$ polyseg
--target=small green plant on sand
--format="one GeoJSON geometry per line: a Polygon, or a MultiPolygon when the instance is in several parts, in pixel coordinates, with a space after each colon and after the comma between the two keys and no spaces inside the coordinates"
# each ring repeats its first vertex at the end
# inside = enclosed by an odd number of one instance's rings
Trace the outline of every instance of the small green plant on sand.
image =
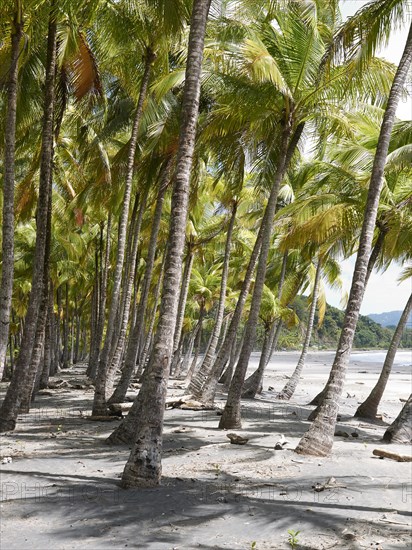
{"type": "Polygon", "coordinates": [[[257,545],[256,541],[253,541],[251,544],[251,550],[256,550],[256,543],[257,545]]]}
{"type": "Polygon", "coordinates": [[[288,542],[292,550],[296,549],[299,541],[298,540],[298,536],[300,532],[301,531],[288,530],[289,538],[288,537],[288,542]]]}

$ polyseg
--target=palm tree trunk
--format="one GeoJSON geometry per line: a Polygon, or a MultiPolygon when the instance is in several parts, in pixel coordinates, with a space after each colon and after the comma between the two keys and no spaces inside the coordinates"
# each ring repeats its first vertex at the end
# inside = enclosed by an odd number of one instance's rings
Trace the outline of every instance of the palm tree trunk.
{"type": "Polygon", "coordinates": [[[148,247],[148,251],[146,261],[146,267],[142,284],[142,291],[137,310],[137,314],[133,332],[130,338],[126,358],[126,364],[131,362],[135,365],[139,350],[138,348],[143,339],[146,314],[149,295],[151,285],[156,254],[158,234],[159,232],[163,209],[165,195],[170,179],[170,173],[172,161],[172,157],[170,157],[167,162],[163,170],[159,185],[155,210],[152,221],[152,227],[148,247]]]}
{"type": "Polygon", "coordinates": [[[39,191],[36,220],[36,240],[33,267],[32,285],[26,317],[23,338],[13,375],[4,400],[0,409],[0,432],[13,430],[15,427],[23,390],[26,385],[31,362],[41,301],[43,296],[44,276],[44,261],[46,250],[48,212],[49,208],[49,198],[52,188],[53,130],[53,123],[55,99],[56,33],[56,26],[54,1],[52,0],[48,30],[44,115],[43,120],[39,191]]]}
{"type": "Polygon", "coordinates": [[[49,287],[49,292],[48,313],[47,318],[45,339],[44,362],[43,367],[40,379],[39,388],[43,389],[47,388],[51,371],[52,355],[53,341],[52,320],[53,314],[53,298],[51,281],[49,287]]]}
{"type": "MultiPolygon", "coordinates": [[[[282,326],[282,320],[280,319],[277,321],[272,323],[269,333],[265,339],[259,363],[258,368],[249,378],[245,380],[242,393],[242,397],[254,398],[257,393],[261,393],[263,388],[263,377],[265,369],[269,362],[277,345],[278,340],[282,326]]],[[[286,274],[288,255],[288,251],[286,251],[283,256],[282,264],[277,293],[278,300],[281,300],[282,291],[286,274]]]]}
{"type": "Polygon", "coordinates": [[[411,294],[404,309],[393,336],[387,353],[379,379],[369,395],[366,399],[358,408],[354,416],[357,417],[375,419],[379,405],[387,384],[392,368],[396,353],[411,311],[412,311],[412,294],[411,294]]]}
{"type": "Polygon", "coordinates": [[[106,404],[105,391],[106,374],[110,359],[110,355],[112,340],[114,335],[116,318],[119,307],[120,295],[120,291],[126,243],[126,230],[129,212],[129,208],[134,170],[134,163],[137,143],[138,131],[143,110],[143,106],[147,93],[152,64],[155,58],[154,53],[147,47],[145,63],[145,70],[142,79],[138,102],[134,118],[132,131],[129,148],[126,178],[124,194],[119,222],[117,255],[115,271],[113,279],[113,289],[108,321],[104,344],[100,359],[95,382],[95,389],[93,405],[93,415],[105,415],[107,410],[106,404]]]}
{"type": "Polygon", "coordinates": [[[197,364],[201,346],[202,334],[203,322],[205,314],[204,304],[202,304],[200,310],[198,324],[198,329],[196,338],[194,346],[195,348],[194,356],[190,367],[186,375],[185,380],[185,385],[189,385],[195,372],[197,364]]]}
{"type": "Polygon", "coordinates": [[[238,363],[229,390],[227,401],[218,428],[224,429],[241,428],[241,422],[240,403],[243,384],[252,350],[255,343],[257,326],[266,271],[266,266],[270,245],[279,189],[285,173],[291,132],[291,121],[289,116],[285,121],[281,142],[281,148],[275,177],[262,222],[262,244],[258,264],[250,311],[245,330],[245,339],[238,363]]]}
{"type": "Polygon", "coordinates": [[[305,362],[310,343],[313,327],[317,304],[320,283],[321,269],[321,261],[319,258],[318,261],[315,278],[312,295],[312,299],[306,332],[305,338],[301,354],[299,358],[298,363],[291,377],[276,398],[283,400],[289,400],[294,393],[298,384],[305,362]]]}
{"type": "Polygon", "coordinates": [[[190,281],[191,274],[194,258],[194,253],[192,248],[190,244],[188,244],[188,248],[182,282],[182,286],[180,292],[176,326],[174,337],[173,346],[173,355],[177,354],[181,337],[187,298],[190,281]]]}
{"type": "Polygon", "coordinates": [[[136,407],[139,411],[135,442],[122,476],[122,487],[159,485],[161,474],[161,457],[163,421],[171,355],[176,323],[187,217],[191,166],[194,148],[200,95],[200,82],[206,24],[211,0],[194,0],[190,29],[185,83],[182,104],[182,117],[175,177],[172,196],[170,227],[159,321],[153,349],[140,391],[135,402],[136,407]]]}
{"type": "Polygon", "coordinates": [[[237,332],[240,324],[244,306],[248,295],[253,276],[254,271],[260,251],[262,240],[262,228],[260,228],[254,245],[240,293],[225,340],[222,344],[213,366],[208,376],[203,385],[201,399],[205,403],[213,402],[219,378],[231,354],[232,347],[236,341],[237,332]]]}
{"type": "Polygon", "coordinates": [[[0,292],[0,380],[2,379],[5,362],[9,332],[11,305],[12,300],[14,269],[14,208],[15,164],[16,121],[17,99],[18,69],[18,62],[23,26],[21,10],[16,2],[17,7],[12,26],[11,39],[11,55],[7,93],[7,109],[5,129],[4,158],[3,199],[2,224],[2,262],[0,292]]]}
{"type": "Polygon", "coordinates": [[[384,433],[383,440],[390,443],[412,444],[412,393],[406,402],[397,418],[395,420],[384,433]]]}
{"type": "Polygon", "coordinates": [[[87,372],[87,376],[94,380],[96,376],[100,355],[100,349],[103,335],[107,296],[107,285],[110,260],[111,242],[111,228],[112,218],[111,213],[109,213],[107,222],[106,235],[106,244],[104,262],[102,262],[103,256],[103,238],[101,238],[100,255],[100,282],[99,286],[100,290],[99,295],[99,303],[97,309],[98,315],[96,323],[94,346],[90,351],[89,364],[87,372]]]}
{"type": "Polygon", "coordinates": [[[222,272],[220,292],[217,314],[215,324],[213,328],[210,344],[208,348],[202,364],[197,374],[193,379],[189,389],[195,397],[201,398],[203,385],[212,370],[216,349],[220,335],[223,322],[227,285],[228,274],[233,231],[236,219],[237,203],[233,202],[232,211],[227,233],[225,247],[224,260],[222,272]]]}
{"type": "Polygon", "coordinates": [[[66,370],[69,366],[69,286],[67,282],[65,284],[65,309],[63,327],[63,355],[62,368],[66,370]]]}
{"type": "Polygon", "coordinates": [[[136,272],[136,263],[139,239],[140,230],[146,203],[147,194],[143,194],[137,220],[135,224],[133,242],[129,260],[128,279],[126,282],[123,313],[121,321],[121,328],[115,351],[106,375],[106,396],[108,397],[113,393],[114,377],[120,365],[121,359],[123,354],[129,317],[132,294],[136,272]]]}
{"type": "Polygon", "coordinates": [[[352,282],[350,294],[338,347],[327,385],[323,401],[315,414],[316,418],[299,443],[296,452],[303,454],[312,454],[318,456],[326,456],[332,450],[334,433],[338,411],[338,405],[342,392],[348,363],[365,288],[365,282],[368,263],[371,253],[372,242],[383,179],[384,168],[397,107],[399,102],[412,60],[412,26],[411,24],[404,51],[393,81],[383,119],[373,164],[358,252],[352,282]]]}

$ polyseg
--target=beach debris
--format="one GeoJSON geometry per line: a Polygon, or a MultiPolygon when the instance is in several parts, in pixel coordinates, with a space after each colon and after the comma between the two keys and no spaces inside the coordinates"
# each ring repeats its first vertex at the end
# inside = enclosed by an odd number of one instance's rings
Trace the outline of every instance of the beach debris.
{"type": "Polygon", "coordinates": [[[359,436],[360,435],[356,432],[352,432],[351,435],[353,438],[358,438],[359,436]]]}
{"type": "Polygon", "coordinates": [[[276,443],[274,449],[277,450],[283,450],[285,445],[289,443],[288,442],[283,434],[281,434],[281,437],[279,441],[277,442],[276,443]]]}
{"type": "Polygon", "coordinates": [[[245,445],[249,440],[250,439],[246,438],[234,433],[229,433],[225,435],[229,438],[231,444],[240,445],[245,445]]]}
{"type": "Polygon", "coordinates": [[[12,457],[4,457],[1,462],[3,464],[7,464],[12,463],[12,457]]]}
{"type": "Polygon", "coordinates": [[[191,428],[186,426],[179,426],[173,429],[172,428],[172,433],[189,433],[195,431],[191,428]]]}
{"type": "Polygon", "coordinates": [[[354,398],[355,396],[355,394],[351,395],[348,391],[347,394],[347,398],[354,398]]]}
{"type": "Polygon", "coordinates": [[[345,540],[355,540],[356,538],[356,534],[351,532],[343,532],[342,535],[345,540]]]}
{"type": "Polygon", "coordinates": [[[404,455],[388,451],[381,449],[374,449],[372,453],[375,456],[377,456],[382,459],[384,458],[388,458],[394,460],[398,462],[412,462],[412,455],[404,455]]]}
{"type": "Polygon", "coordinates": [[[324,483],[317,482],[314,486],[313,484],[312,489],[316,492],[321,492],[327,489],[346,488],[346,485],[341,484],[333,477],[331,477],[324,483]]]}
{"type": "Polygon", "coordinates": [[[276,389],[274,387],[270,386],[268,387],[268,391],[273,391],[276,389]]]}
{"type": "Polygon", "coordinates": [[[337,437],[341,437],[348,438],[350,437],[348,432],[339,430],[334,433],[334,435],[337,437]]]}
{"type": "Polygon", "coordinates": [[[65,387],[66,389],[69,385],[68,382],[64,380],[60,379],[49,379],[48,386],[46,386],[50,389],[57,389],[65,387]]]}

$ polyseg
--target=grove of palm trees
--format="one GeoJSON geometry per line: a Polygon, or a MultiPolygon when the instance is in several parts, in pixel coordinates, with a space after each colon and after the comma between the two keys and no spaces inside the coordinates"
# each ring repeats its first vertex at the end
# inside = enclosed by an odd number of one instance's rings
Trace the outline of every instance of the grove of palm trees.
{"type": "Polygon", "coordinates": [[[412,293],[408,292],[394,326],[385,327],[360,314],[366,291],[381,281],[379,294],[388,294],[382,274],[395,273],[396,282],[412,291],[412,117],[399,116],[402,103],[411,106],[412,12],[410,0],[359,0],[347,18],[345,2],[329,0],[2,0],[0,7],[0,173],[1,194],[0,335],[1,549],[85,548],[216,549],[402,549],[411,545],[412,341],[412,293]],[[391,63],[380,52],[396,43],[398,63],[391,63]],[[332,295],[341,294],[340,310],[329,305],[332,295]]]}

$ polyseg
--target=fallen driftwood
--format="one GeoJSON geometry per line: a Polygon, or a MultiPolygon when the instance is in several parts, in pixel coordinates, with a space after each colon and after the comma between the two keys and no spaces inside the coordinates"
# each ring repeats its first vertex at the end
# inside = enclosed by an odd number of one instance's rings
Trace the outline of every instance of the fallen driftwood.
{"type": "Polygon", "coordinates": [[[410,455],[403,455],[381,449],[374,449],[372,454],[381,458],[387,458],[400,462],[412,462],[412,456],[410,455]]]}

